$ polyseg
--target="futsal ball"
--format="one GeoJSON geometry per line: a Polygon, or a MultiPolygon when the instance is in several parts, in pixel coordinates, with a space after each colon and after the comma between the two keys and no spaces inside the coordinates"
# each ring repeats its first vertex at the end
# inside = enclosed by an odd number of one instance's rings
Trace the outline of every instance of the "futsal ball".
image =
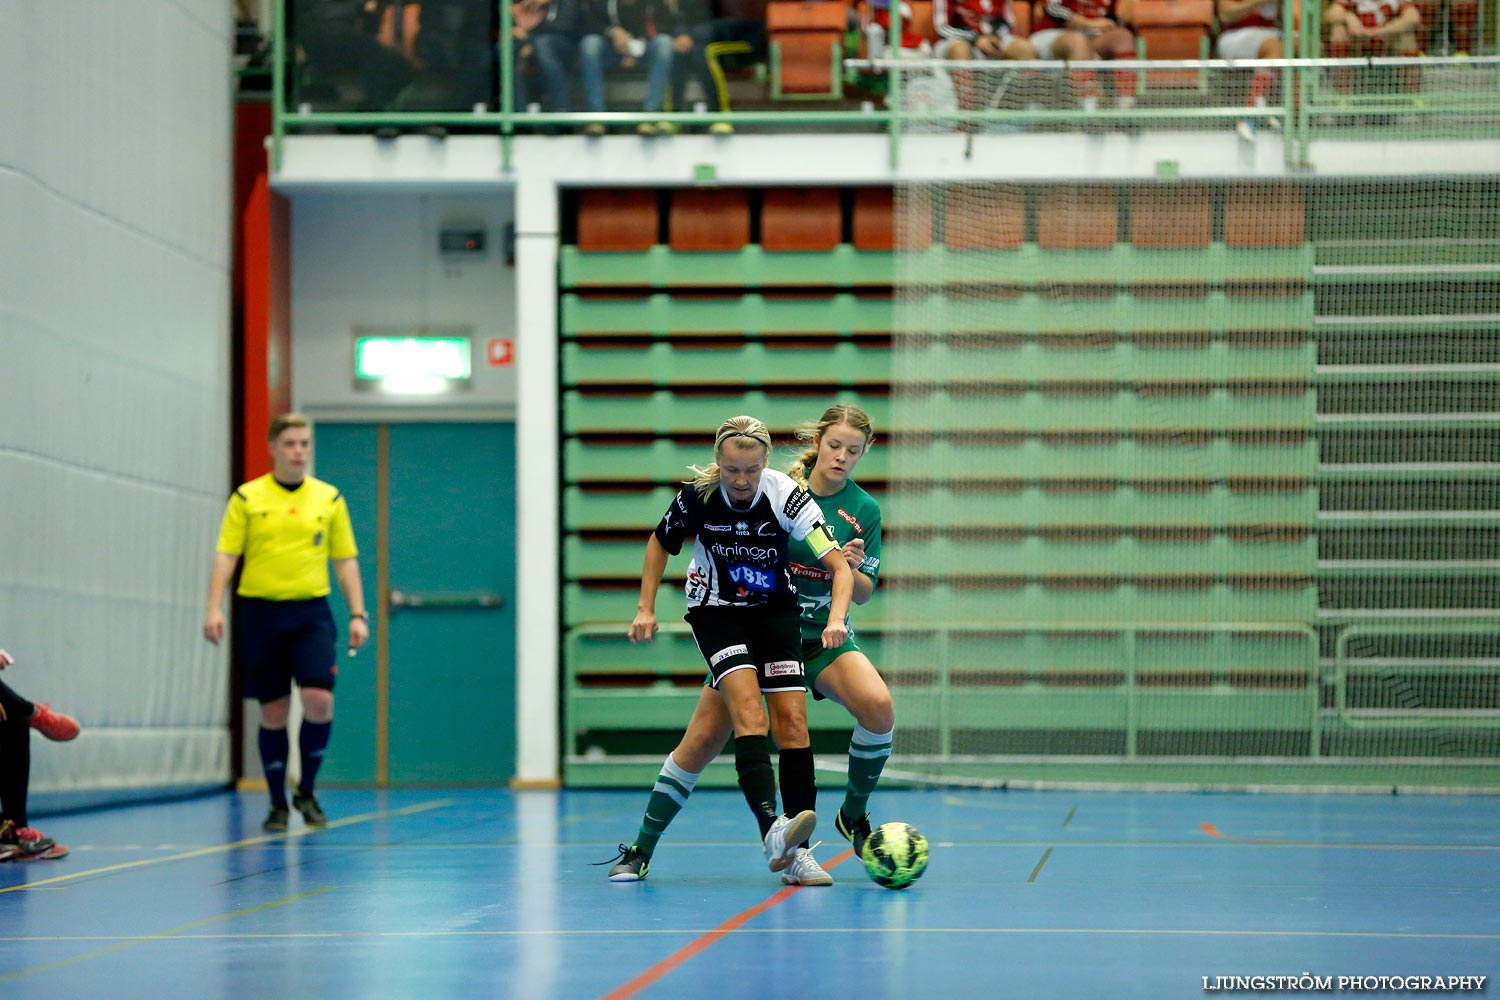
{"type": "Polygon", "coordinates": [[[884,888],[903,889],[921,877],[928,863],[929,849],[927,840],[916,828],[903,822],[888,822],[874,830],[864,844],[861,854],[861,859],[871,879],[884,888]]]}

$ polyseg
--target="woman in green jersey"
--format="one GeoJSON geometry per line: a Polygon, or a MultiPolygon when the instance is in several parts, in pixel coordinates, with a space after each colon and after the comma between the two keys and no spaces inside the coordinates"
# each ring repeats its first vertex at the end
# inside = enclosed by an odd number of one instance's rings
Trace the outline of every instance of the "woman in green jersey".
{"type": "MultiPolygon", "coordinates": [[[[791,570],[800,608],[806,678],[815,698],[828,698],[844,706],[857,721],[849,750],[848,782],[835,825],[858,851],[871,830],[866,806],[891,750],[895,714],[890,691],[850,630],[848,640],[834,649],[824,649],[821,642],[831,595],[831,575],[805,547],[794,543],[790,550],[791,570]]],[[[880,564],[881,515],[878,503],[851,480],[852,471],[873,443],[873,429],[867,413],[850,404],[831,406],[816,423],[799,428],[798,437],[807,446],[789,472],[809,488],[853,573],[855,604],[864,604],[874,595],[880,564]]],[[[733,728],[723,702],[711,688],[705,688],[679,745],[668,755],[655,784],[637,838],[608,873],[611,881],[638,881],[646,876],[652,852],[669,823],[682,808],[703,770],[724,748],[733,728]]],[[[830,885],[833,881],[804,844],[781,878],[788,885],[830,885]]]]}

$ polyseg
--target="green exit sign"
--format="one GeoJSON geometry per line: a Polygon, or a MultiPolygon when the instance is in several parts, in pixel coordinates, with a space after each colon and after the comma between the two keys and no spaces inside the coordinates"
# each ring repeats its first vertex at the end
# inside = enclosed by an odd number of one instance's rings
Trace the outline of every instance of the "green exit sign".
{"type": "Polygon", "coordinates": [[[423,385],[438,392],[449,383],[464,382],[471,378],[472,347],[470,338],[457,336],[360,336],[355,339],[355,374],[357,379],[381,381],[391,388],[410,386],[417,392],[423,385]]]}

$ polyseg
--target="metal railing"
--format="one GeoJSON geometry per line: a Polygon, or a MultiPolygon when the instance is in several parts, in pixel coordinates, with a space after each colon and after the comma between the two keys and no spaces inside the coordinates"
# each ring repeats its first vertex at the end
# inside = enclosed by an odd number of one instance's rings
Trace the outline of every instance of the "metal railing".
{"type": "Polygon", "coordinates": [[[1385,729],[1416,728],[1429,729],[1500,728],[1500,709],[1467,707],[1449,708],[1424,707],[1408,682],[1398,676],[1399,672],[1434,673],[1479,669],[1500,674],[1500,658],[1463,656],[1421,657],[1365,657],[1348,655],[1353,640],[1386,637],[1445,637],[1470,636],[1493,639],[1500,631],[1500,622],[1476,624],[1453,620],[1355,625],[1342,629],[1336,641],[1333,673],[1330,678],[1334,694],[1334,716],[1342,726],[1352,729],[1385,729]],[[1351,707],[1349,693],[1350,673],[1375,672],[1403,704],[1396,707],[1351,707]]]}
{"type": "MultiPolygon", "coordinates": [[[[511,168],[516,131],[540,126],[625,125],[665,121],[681,127],[705,128],[716,122],[789,131],[817,131],[834,127],[887,133],[892,166],[899,161],[902,138],[916,131],[954,131],[972,146],[976,132],[1030,129],[1091,132],[1114,129],[1207,127],[1228,130],[1238,121],[1255,121],[1276,128],[1287,167],[1309,166],[1310,143],[1317,134],[1347,135],[1350,127],[1373,128],[1392,136],[1431,133],[1492,136],[1500,134],[1500,56],[1336,59],[1087,61],[984,61],[958,62],[917,58],[844,60],[846,74],[878,74],[888,82],[884,107],[847,101],[844,107],[815,109],[802,102],[788,109],[733,112],[531,112],[515,107],[513,46],[507,42],[497,46],[500,85],[493,112],[485,107],[444,111],[318,111],[307,105],[288,107],[289,70],[295,70],[294,52],[288,44],[283,4],[276,4],[272,70],[272,169],[279,169],[285,135],[306,129],[444,126],[492,130],[501,138],[503,167],[511,168]],[[1038,101],[1023,107],[991,107],[988,97],[977,107],[923,107],[907,99],[919,80],[964,78],[984,81],[990,92],[1024,78],[1058,81],[1075,72],[1092,71],[1104,78],[1130,72],[1144,85],[1152,72],[1193,70],[1220,84],[1182,92],[1161,103],[1145,101],[1127,109],[1090,110],[1038,101]],[[1280,99],[1258,107],[1247,106],[1241,81],[1262,68],[1278,73],[1280,99]],[[1436,81],[1417,92],[1404,91],[1381,76],[1419,69],[1436,81]],[[1341,92],[1336,80],[1340,73],[1374,84],[1341,92]]],[[[1284,32],[1285,50],[1311,54],[1319,44],[1315,17],[1300,37],[1284,32]]],[[[499,2],[500,38],[510,38],[511,5],[499,2]]],[[[899,37],[899,10],[893,10],[892,37],[899,37]]],[[[1286,0],[1285,23],[1290,24],[1291,0],[1286,0]]]]}
{"type": "MultiPolygon", "coordinates": [[[[1306,676],[1300,692],[1304,698],[1308,761],[1322,757],[1322,674],[1318,660],[1318,639],[1312,628],[1303,622],[1119,621],[1037,621],[1025,622],[925,623],[906,628],[890,623],[862,630],[861,635],[897,636],[908,632],[934,636],[933,662],[921,668],[932,673],[930,688],[936,692],[933,755],[940,759],[954,754],[954,734],[960,714],[956,701],[975,688],[953,684],[956,656],[951,649],[954,639],[966,635],[1118,635],[1124,647],[1116,693],[1122,700],[1123,757],[1131,760],[1138,756],[1143,690],[1158,693],[1163,689],[1159,679],[1149,689],[1140,684],[1139,639],[1143,636],[1249,636],[1261,638],[1283,637],[1301,647],[1294,655],[1289,646],[1286,661],[1276,667],[1290,676],[1306,676]]],[[[1189,689],[1202,691],[1189,677],[1216,667],[1215,663],[1196,663],[1184,668],[1153,667],[1153,674],[1169,675],[1177,669],[1189,689]]],[[[620,626],[585,625],[569,629],[570,635],[616,637],[622,633],[620,626]]],[[[579,665],[566,662],[564,700],[571,707],[579,665]]],[[[658,696],[662,691],[636,684],[628,688],[644,697],[658,696]]],[[[685,634],[685,627],[673,624],[663,627],[661,637],[685,634]]],[[[876,665],[882,669],[899,671],[911,665],[887,662],[876,665]]],[[[575,736],[571,711],[566,711],[569,740],[575,736]]],[[[1180,728],[1192,728],[1194,719],[1177,719],[1180,728]]],[[[1197,720],[1211,728],[1211,720],[1197,720]]]]}

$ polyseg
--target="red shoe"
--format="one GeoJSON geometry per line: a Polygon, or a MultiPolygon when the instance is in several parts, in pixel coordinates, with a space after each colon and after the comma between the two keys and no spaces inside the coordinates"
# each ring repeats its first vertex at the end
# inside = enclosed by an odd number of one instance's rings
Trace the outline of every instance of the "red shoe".
{"type": "Polygon", "coordinates": [[[31,827],[16,827],[13,821],[7,820],[0,824],[0,846],[12,848],[14,860],[36,860],[63,857],[69,850],[31,827]]]}
{"type": "Polygon", "coordinates": [[[81,726],[74,718],[51,710],[48,704],[36,703],[29,724],[47,738],[54,741],[70,741],[79,735],[81,726]]]}

